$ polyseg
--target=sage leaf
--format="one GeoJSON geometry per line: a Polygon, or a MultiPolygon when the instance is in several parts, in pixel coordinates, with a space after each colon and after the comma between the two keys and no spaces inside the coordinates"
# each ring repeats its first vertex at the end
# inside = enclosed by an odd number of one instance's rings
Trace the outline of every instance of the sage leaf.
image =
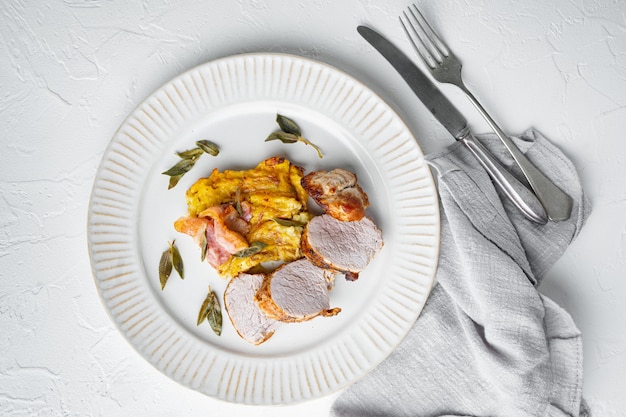
{"type": "Polygon", "coordinates": [[[199,311],[197,321],[198,326],[207,319],[213,331],[216,335],[220,336],[222,331],[222,317],[221,308],[216,294],[209,287],[207,295],[199,311]]]}
{"type": "Polygon", "coordinates": [[[163,175],[174,176],[184,175],[186,173],[195,165],[196,159],[181,159],[178,163],[166,171],[162,173],[163,175]]]}
{"type": "Polygon", "coordinates": [[[205,140],[196,141],[196,147],[180,152],[175,153],[181,160],[162,174],[170,176],[168,187],[168,189],[174,188],[185,174],[192,169],[195,164],[202,154],[207,153],[213,156],[217,156],[219,153],[219,147],[213,142],[205,140]]]}
{"type": "Polygon", "coordinates": [[[222,331],[222,315],[220,306],[217,300],[217,296],[212,292],[214,301],[213,308],[208,311],[207,315],[207,319],[213,331],[216,335],[220,336],[222,331]]]}
{"type": "Polygon", "coordinates": [[[306,223],[305,223],[290,219],[276,218],[272,218],[273,221],[282,226],[289,227],[302,227],[306,226],[306,223]]]}
{"type": "Polygon", "coordinates": [[[160,259],[159,266],[159,276],[161,288],[163,290],[171,274],[173,266],[172,252],[169,248],[163,252],[160,259]]]}
{"type": "Polygon", "coordinates": [[[269,245],[265,243],[258,241],[253,241],[248,248],[244,249],[241,250],[233,254],[233,256],[241,258],[248,257],[260,252],[262,250],[269,245]]]}
{"type": "Polygon", "coordinates": [[[206,234],[205,230],[202,234],[200,247],[201,245],[201,261],[205,261],[208,253],[208,243],[206,234]]]}
{"type": "Polygon", "coordinates": [[[244,213],[243,214],[243,209],[241,203],[241,189],[238,187],[236,191],[235,198],[235,208],[239,216],[239,217],[243,217],[244,213]]]}
{"type": "Polygon", "coordinates": [[[213,156],[217,156],[219,153],[219,147],[214,143],[210,141],[206,140],[200,140],[196,142],[196,144],[202,151],[213,156]]]}
{"type": "Polygon", "coordinates": [[[172,255],[172,261],[174,269],[176,270],[179,275],[181,279],[184,279],[184,267],[182,258],[180,253],[178,249],[175,245],[175,241],[174,240],[170,246],[170,248],[172,255]]]}
{"type": "Polygon", "coordinates": [[[276,121],[280,127],[282,131],[291,134],[298,136],[302,136],[301,130],[297,123],[291,119],[283,115],[277,114],[276,121]]]}
{"type": "Polygon", "coordinates": [[[266,141],[279,140],[284,143],[295,143],[299,141],[299,136],[298,136],[294,134],[281,131],[277,131],[272,133],[264,140],[266,141]]]}
{"type": "Polygon", "coordinates": [[[174,188],[182,178],[184,174],[182,174],[180,175],[170,176],[168,186],[168,190],[174,188]]]}
{"type": "Polygon", "coordinates": [[[214,297],[210,287],[209,288],[209,292],[202,304],[200,309],[198,313],[197,322],[198,327],[207,317],[209,310],[214,308],[215,301],[215,297],[214,297]]]}
{"type": "Polygon", "coordinates": [[[196,147],[182,152],[177,152],[176,154],[182,159],[196,159],[201,156],[204,152],[200,147],[196,147]]]}
{"type": "Polygon", "coordinates": [[[280,140],[284,143],[292,143],[301,142],[313,147],[316,151],[319,157],[322,158],[323,156],[320,148],[302,136],[301,130],[295,121],[283,115],[277,114],[276,120],[281,129],[282,130],[271,133],[264,141],[280,140]]]}

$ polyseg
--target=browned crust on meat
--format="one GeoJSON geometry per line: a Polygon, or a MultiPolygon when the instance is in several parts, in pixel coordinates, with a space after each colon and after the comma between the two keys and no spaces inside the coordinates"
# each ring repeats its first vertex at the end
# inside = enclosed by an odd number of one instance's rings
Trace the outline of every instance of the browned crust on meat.
{"type": "Polygon", "coordinates": [[[271,290],[271,280],[273,274],[270,274],[265,277],[261,286],[255,296],[255,300],[258,304],[260,309],[270,318],[283,322],[297,322],[298,320],[290,316],[275,303],[272,297],[271,290]]]}
{"type": "Polygon", "coordinates": [[[304,176],[301,180],[301,185],[307,192],[312,199],[328,214],[342,221],[356,221],[362,219],[365,215],[366,208],[369,206],[369,200],[367,195],[357,182],[356,174],[343,170],[353,176],[355,183],[342,188],[332,187],[325,192],[324,188],[317,180],[318,175],[332,174],[332,172],[318,171],[312,172],[304,176]]]}
{"type": "Polygon", "coordinates": [[[323,192],[322,187],[318,186],[313,180],[317,172],[311,172],[304,176],[301,180],[301,184],[304,189],[308,192],[310,197],[316,201],[320,198],[324,196],[323,192]]]}
{"type": "Polygon", "coordinates": [[[319,314],[323,316],[324,317],[331,317],[336,315],[340,313],[343,310],[339,307],[335,307],[324,311],[319,314]]]}
{"type": "Polygon", "coordinates": [[[261,286],[255,296],[255,301],[258,303],[259,307],[268,317],[282,322],[291,323],[307,321],[319,316],[328,317],[337,315],[341,310],[341,308],[337,307],[326,310],[323,310],[314,315],[306,317],[294,317],[288,314],[274,302],[271,292],[271,281],[274,275],[282,266],[278,268],[271,274],[266,275],[261,286]]]}
{"type": "Polygon", "coordinates": [[[303,230],[301,237],[300,245],[302,254],[313,264],[319,268],[331,270],[337,272],[345,272],[340,270],[325,262],[324,258],[313,249],[308,240],[309,227],[308,223],[303,230]]]}
{"type": "Polygon", "coordinates": [[[367,196],[361,187],[357,184],[352,188],[340,191],[332,197],[318,201],[318,202],[327,213],[333,217],[343,221],[357,221],[365,217],[366,209],[369,205],[369,201],[367,196]],[[358,198],[354,193],[349,192],[355,190],[359,196],[358,198]]]}

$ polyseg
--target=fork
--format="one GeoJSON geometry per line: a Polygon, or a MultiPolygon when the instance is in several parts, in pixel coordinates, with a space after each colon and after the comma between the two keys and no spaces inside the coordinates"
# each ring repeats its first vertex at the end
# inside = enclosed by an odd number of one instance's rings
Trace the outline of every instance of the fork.
{"type": "Polygon", "coordinates": [[[569,219],[572,208],[572,199],[533,165],[505,133],[500,128],[465,85],[462,79],[462,65],[460,61],[437,35],[416,6],[412,5],[407,11],[403,12],[404,19],[400,16],[400,21],[412,45],[435,79],[439,82],[453,84],[460,88],[467,96],[499,138],[513,157],[536,195],[542,204],[550,220],[557,221],[569,219]]]}

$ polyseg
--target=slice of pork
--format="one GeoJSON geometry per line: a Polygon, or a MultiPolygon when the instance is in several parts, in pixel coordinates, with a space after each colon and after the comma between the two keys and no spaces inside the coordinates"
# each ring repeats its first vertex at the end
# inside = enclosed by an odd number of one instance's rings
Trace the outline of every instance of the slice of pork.
{"type": "Polygon", "coordinates": [[[369,205],[368,196],[357,183],[357,176],[353,173],[344,169],[338,168],[331,171],[317,171],[307,174],[301,181],[301,185],[324,211],[326,213],[340,220],[347,221],[353,221],[362,219],[365,215],[365,210],[369,205]]]}
{"type": "Polygon", "coordinates": [[[303,253],[312,263],[321,268],[326,268],[346,274],[346,280],[356,280],[359,274],[382,248],[384,244],[381,230],[369,218],[365,217],[358,221],[341,221],[329,215],[322,215],[315,217],[309,221],[302,234],[301,247],[303,253]]]}
{"type": "Polygon", "coordinates": [[[257,345],[261,344],[271,337],[279,323],[275,320],[268,317],[260,310],[258,305],[255,300],[255,295],[263,283],[264,274],[251,274],[243,273],[230,280],[226,288],[224,295],[224,302],[227,313],[234,327],[239,335],[248,342],[257,345]]]}
{"type": "Polygon", "coordinates": [[[281,265],[273,272],[267,275],[256,295],[256,299],[260,308],[268,317],[284,322],[299,322],[309,320],[318,316],[334,316],[340,312],[341,308],[330,308],[329,293],[334,276],[332,272],[315,266],[305,258],[281,265]]]}

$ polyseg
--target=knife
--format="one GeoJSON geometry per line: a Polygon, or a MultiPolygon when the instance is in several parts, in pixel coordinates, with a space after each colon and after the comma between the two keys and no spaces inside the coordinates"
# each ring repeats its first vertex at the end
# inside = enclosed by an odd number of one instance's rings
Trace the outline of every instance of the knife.
{"type": "Polygon", "coordinates": [[[534,193],[530,190],[514,176],[479,142],[475,139],[468,126],[466,120],[452,104],[437,88],[423,72],[400,50],[388,40],[376,31],[366,26],[358,26],[357,29],[361,36],[373,46],[397,71],[427,108],[435,117],[452,135],[456,140],[462,142],[477,159],[504,193],[527,218],[539,224],[547,224],[548,217],[542,205],[534,193]]]}

